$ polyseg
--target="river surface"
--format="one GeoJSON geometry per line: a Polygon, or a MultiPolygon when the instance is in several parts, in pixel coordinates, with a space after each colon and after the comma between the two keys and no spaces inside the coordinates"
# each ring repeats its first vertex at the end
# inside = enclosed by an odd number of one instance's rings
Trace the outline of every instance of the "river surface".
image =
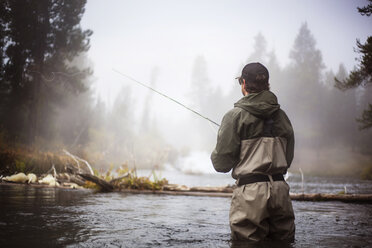
{"type": "MultiPolygon", "coordinates": [[[[0,185],[0,247],[229,247],[235,245],[230,242],[230,232],[228,222],[230,198],[159,195],[149,195],[114,193],[94,193],[88,190],[74,190],[30,187],[22,185],[0,185]]],[[[285,244],[289,247],[372,247],[372,204],[360,204],[336,202],[307,202],[293,201],[296,220],[296,238],[294,243],[285,244]]],[[[371,193],[371,182],[352,179],[332,178],[314,178],[308,177],[303,191],[309,192],[318,191],[330,193],[342,191],[346,185],[348,192],[371,193]]],[[[202,179],[203,183],[199,181],[198,185],[214,185],[218,182],[222,182],[224,177],[216,176],[177,175],[180,177],[171,179],[192,182],[191,178],[202,179]]],[[[303,190],[300,176],[293,175],[288,180],[294,192],[303,190]]],[[[257,245],[259,247],[283,247],[283,243],[268,242],[257,245]]],[[[246,243],[238,247],[247,247],[246,243]]],[[[232,181],[224,181],[223,185],[232,181]]]]}

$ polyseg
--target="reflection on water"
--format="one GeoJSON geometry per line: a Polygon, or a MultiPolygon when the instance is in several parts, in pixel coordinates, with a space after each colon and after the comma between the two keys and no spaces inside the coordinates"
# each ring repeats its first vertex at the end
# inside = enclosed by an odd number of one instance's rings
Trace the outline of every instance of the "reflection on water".
{"type": "MultiPolygon", "coordinates": [[[[83,191],[48,188],[34,188],[21,185],[12,186],[0,185],[0,247],[114,247],[230,247],[230,232],[228,224],[228,215],[230,204],[230,198],[216,198],[181,196],[153,195],[141,195],[117,193],[93,193],[89,191],[83,191]]],[[[297,202],[293,202],[296,217],[296,240],[288,247],[359,247],[372,246],[370,235],[372,231],[372,223],[368,221],[372,215],[372,205],[364,204],[349,204],[338,202],[297,202]]],[[[258,247],[283,247],[282,244],[267,242],[258,245],[258,247]]],[[[234,247],[247,247],[247,243],[240,246],[234,243],[234,247]]]]}
{"type": "MultiPolygon", "coordinates": [[[[304,177],[304,193],[333,193],[335,194],[344,191],[345,186],[349,194],[357,194],[361,193],[366,194],[372,194],[372,182],[367,180],[361,180],[356,178],[346,177],[319,177],[309,176],[305,174],[304,177]]],[[[190,174],[186,175],[181,173],[178,171],[165,171],[161,172],[158,172],[158,176],[167,178],[170,183],[182,184],[190,187],[195,186],[218,186],[233,185],[236,181],[231,177],[230,173],[225,174],[221,173],[207,174],[190,174]]],[[[302,183],[300,174],[293,174],[291,172],[287,181],[291,188],[291,193],[302,193],[302,183]]],[[[142,170],[137,172],[141,176],[148,176],[152,174],[150,170],[142,170]]]]}
{"type": "Polygon", "coordinates": [[[0,185],[0,205],[1,209],[0,218],[0,247],[19,247],[17,246],[39,247],[52,246],[56,244],[61,244],[75,243],[79,238],[77,234],[82,227],[79,221],[79,212],[72,211],[72,207],[79,203],[83,197],[91,193],[87,191],[77,191],[63,190],[51,188],[36,188],[19,185],[12,186],[0,185]]]}
{"type": "MultiPolygon", "coordinates": [[[[304,193],[331,193],[336,194],[344,191],[346,186],[347,193],[352,194],[372,194],[372,182],[368,180],[361,180],[356,178],[346,177],[320,177],[306,176],[305,174],[304,183],[304,193]]],[[[300,174],[292,174],[287,181],[291,188],[291,192],[296,193],[302,193],[301,178],[300,174]]]]}

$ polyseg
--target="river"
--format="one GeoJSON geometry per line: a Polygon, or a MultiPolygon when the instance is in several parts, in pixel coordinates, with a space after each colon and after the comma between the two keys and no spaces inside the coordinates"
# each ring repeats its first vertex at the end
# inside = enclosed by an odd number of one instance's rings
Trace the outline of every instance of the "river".
{"type": "MultiPolygon", "coordinates": [[[[94,193],[88,190],[72,190],[53,188],[38,188],[21,185],[0,185],[0,247],[227,247],[231,246],[228,219],[230,198],[159,195],[147,195],[116,193],[94,193]]],[[[294,243],[288,244],[288,247],[371,247],[372,222],[370,221],[372,214],[372,205],[336,202],[307,202],[293,201],[296,220],[296,238],[294,243]]],[[[349,193],[372,193],[372,182],[347,178],[305,177],[304,192],[321,192],[334,193],[344,190],[344,185],[349,193]]],[[[233,181],[225,175],[182,175],[172,172],[164,172],[163,176],[170,176],[170,182],[192,182],[187,186],[202,185],[228,184],[233,181]]],[[[293,175],[288,180],[292,192],[302,192],[302,181],[300,175],[293,175]]],[[[261,243],[259,247],[281,247],[282,243],[261,243]]]]}

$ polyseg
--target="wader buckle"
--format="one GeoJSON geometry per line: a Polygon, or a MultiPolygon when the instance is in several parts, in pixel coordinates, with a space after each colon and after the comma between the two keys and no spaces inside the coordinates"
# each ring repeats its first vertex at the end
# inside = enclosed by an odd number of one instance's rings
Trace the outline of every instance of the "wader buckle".
{"type": "MultiPolygon", "coordinates": [[[[237,185],[239,186],[243,185],[248,184],[259,182],[269,182],[270,180],[269,176],[261,174],[249,174],[238,179],[237,185]]],[[[273,174],[272,177],[273,181],[284,181],[284,178],[282,174],[273,174]]]]}

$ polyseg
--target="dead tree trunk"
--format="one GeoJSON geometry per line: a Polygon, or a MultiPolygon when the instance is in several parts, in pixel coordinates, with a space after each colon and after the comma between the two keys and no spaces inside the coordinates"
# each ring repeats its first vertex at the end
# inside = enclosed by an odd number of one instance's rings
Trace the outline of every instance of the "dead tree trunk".
{"type": "Polygon", "coordinates": [[[79,174],[81,177],[88,181],[90,181],[100,186],[102,190],[102,191],[109,192],[113,191],[114,189],[113,185],[106,181],[93,175],[89,174],[79,174]]]}

